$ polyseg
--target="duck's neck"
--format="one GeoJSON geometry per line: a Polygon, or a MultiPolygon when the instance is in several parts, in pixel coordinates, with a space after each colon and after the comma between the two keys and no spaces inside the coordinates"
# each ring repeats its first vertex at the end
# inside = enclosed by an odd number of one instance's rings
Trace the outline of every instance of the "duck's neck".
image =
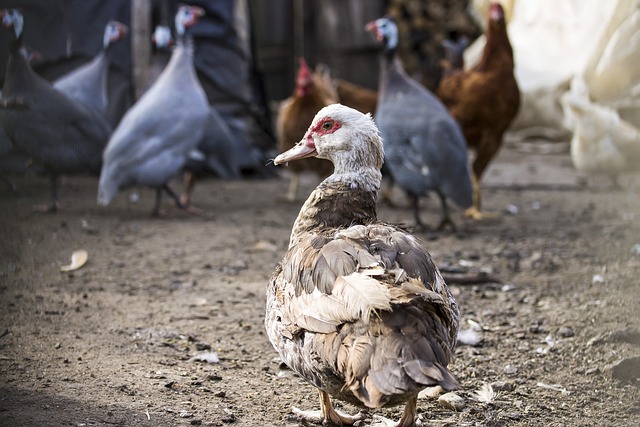
{"type": "Polygon", "coordinates": [[[376,219],[376,202],[382,174],[377,170],[367,170],[343,174],[335,173],[323,181],[311,194],[304,204],[292,228],[289,247],[295,246],[306,233],[320,231],[325,228],[344,228],[358,224],[368,224],[376,219]]]}

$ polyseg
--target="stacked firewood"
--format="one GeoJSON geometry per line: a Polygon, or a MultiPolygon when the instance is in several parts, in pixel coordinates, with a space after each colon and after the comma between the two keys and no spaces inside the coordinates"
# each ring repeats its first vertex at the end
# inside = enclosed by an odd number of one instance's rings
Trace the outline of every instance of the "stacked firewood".
{"type": "Polygon", "coordinates": [[[407,72],[413,77],[420,81],[429,89],[433,90],[437,87],[441,74],[440,62],[444,55],[442,45],[443,40],[448,39],[454,40],[465,35],[471,42],[481,34],[481,30],[468,11],[469,0],[389,0],[387,11],[398,22],[399,36],[399,46],[398,53],[407,72]]]}

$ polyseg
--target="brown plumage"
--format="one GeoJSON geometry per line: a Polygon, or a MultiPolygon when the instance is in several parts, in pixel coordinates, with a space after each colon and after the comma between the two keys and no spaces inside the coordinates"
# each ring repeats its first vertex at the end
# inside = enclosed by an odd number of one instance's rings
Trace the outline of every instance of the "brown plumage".
{"type": "Polygon", "coordinates": [[[512,47],[509,41],[503,9],[499,3],[492,3],[490,7],[486,38],[486,45],[479,63],[469,70],[459,70],[443,77],[436,93],[459,123],[462,129],[469,147],[475,150],[476,155],[473,164],[474,206],[467,211],[467,215],[476,218],[484,217],[479,208],[481,204],[479,182],[484,172],[501,147],[504,134],[517,114],[520,100],[520,92],[514,76],[514,64],[512,47]]]}
{"type": "Polygon", "coordinates": [[[347,106],[355,109],[363,113],[370,113],[374,115],[378,100],[378,95],[377,91],[342,79],[335,79],[335,85],[340,103],[347,106]]]}
{"type": "Polygon", "coordinates": [[[299,415],[332,425],[350,425],[362,417],[338,413],[331,405],[329,395],[367,409],[407,403],[399,426],[407,427],[415,424],[418,391],[428,386],[439,385],[446,389],[454,389],[458,383],[446,367],[453,357],[459,318],[457,305],[429,254],[416,238],[397,226],[380,222],[376,217],[376,197],[380,186],[383,149],[378,131],[370,116],[339,104],[324,107],[316,116],[307,133],[295,147],[277,157],[275,165],[314,156],[330,160],[335,165],[334,173],[323,181],[305,202],[293,226],[289,247],[268,284],[265,325],[269,338],[285,363],[319,390],[322,410],[319,415],[298,411],[299,415]]]}
{"type": "MultiPolygon", "coordinates": [[[[282,103],[279,109],[277,124],[278,145],[281,152],[285,151],[293,147],[302,137],[306,131],[308,125],[319,110],[328,105],[339,101],[330,78],[328,69],[319,66],[314,73],[310,70],[304,58],[300,58],[300,64],[297,75],[296,84],[293,94],[282,103]]],[[[312,158],[303,160],[292,165],[290,169],[292,174],[290,186],[286,198],[291,201],[296,199],[299,180],[298,174],[306,170],[314,172],[321,178],[328,176],[332,170],[332,164],[325,160],[312,158]]]]}

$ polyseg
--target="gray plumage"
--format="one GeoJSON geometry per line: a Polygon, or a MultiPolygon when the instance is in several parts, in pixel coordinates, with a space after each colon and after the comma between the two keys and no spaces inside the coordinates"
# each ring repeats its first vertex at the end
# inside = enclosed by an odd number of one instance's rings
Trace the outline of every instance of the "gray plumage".
{"type": "Polygon", "coordinates": [[[240,165],[242,156],[235,143],[235,139],[229,127],[225,121],[215,108],[211,107],[202,139],[198,145],[197,150],[201,155],[200,157],[192,156],[189,159],[185,168],[199,175],[204,174],[211,174],[223,179],[237,179],[241,178],[241,174],[240,165]]]}
{"type": "MultiPolygon", "coordinates": [[[[190,152],[197,147],[203,136],[209,112],[209,107],[205,93],[198,80],[193,63],[193,43],[190,37],[186,37],[180,32],[180,37],[167,66],[151,88],[139,99],[125,115],[111,137],[103,155],[104,162],[98,190],[98,203],[108,205],[120,189],[136,185],[155,187],[159,194],[163,188],[168,191],[167,182],[179,173],[185,165],[190,152]]],[[[176,15],[176,26],[184,31],[184,26],[193,24],[197,18],[193,15],[201,8],[183,6],[176,15]]],[[[153,213],[158,214],[158,199],[153,213]]]]}
{"type": "Polygon", "coordinates": [[[23,16],[18,10],[10,9],[3,11],[3,22],[14,30],[15,39],[11,43],[10,52],[0,109],[0,121],[16,150],[20,151],[32,158],[35,163],[42,166],[52,179],[52,199],[48,209],[55,210],[57,202],[56,185],[56,177],[60,174],[89,173],[99,173],[101,164],[101,153],[109,137],[111,129],[103,117],[94,110],[77,101],[70,99],[52,87],[50,83],[36,74],[31,68],[26,60],[19,52],[22,41],[23,16]]]}
{"type": "Polygon", "coordinates": [[[472,189],[467,158],[467,145],[459,126],[442,103],[431,92],[407,75],[395,53],[397,38],[397,29],[393,20],[382,18],[369,24],[368,28],[374,31],[379,39],[385,41],[385,48],[380,61],[379,96],[375,117],[382,136],[385,150],[385,166],[394,182],[413,198],[416,221],[421,226],[417,203],[419,197],[426,196],[429,191],[435,192],[442,200],[443,218],[440,227],[447,223],[452,224],[449,218],[446,200],[450,199],[464,209],[472,205],[472,189]]]}
{"type": "Polygon", "coordinates": [[[53,82],[53,86],[69,97],[84,103],[84,104],[93,108],[103,115],[106,115],[108,103],[107,87],[108,75],[108,71],[110,64],[110,47],[112,43],[123,37],[126,32],[126,26],[116,21],[111,21],[106,25],[103,37],[103,49],[89,62],[79,67],[60,77],[53,82]]]}

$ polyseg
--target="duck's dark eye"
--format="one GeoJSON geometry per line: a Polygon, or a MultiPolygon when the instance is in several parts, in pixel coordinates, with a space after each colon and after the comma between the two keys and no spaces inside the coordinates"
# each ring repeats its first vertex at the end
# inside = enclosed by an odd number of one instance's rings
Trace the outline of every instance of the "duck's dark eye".
{"type": "Polygon", "coordinates": [[[332,122],[334,121],[327,121],[322,124],[322,129],[324,130],[328,130],[332,129],[334,123],[332,122]]]}

